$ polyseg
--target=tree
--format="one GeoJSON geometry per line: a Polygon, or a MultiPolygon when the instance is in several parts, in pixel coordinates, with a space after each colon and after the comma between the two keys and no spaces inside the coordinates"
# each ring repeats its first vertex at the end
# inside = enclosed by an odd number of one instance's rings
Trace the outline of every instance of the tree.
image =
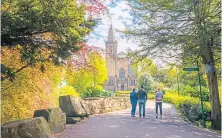
{"type": "Polygon", "coordinates": [[[96,87],[96,85],[100,85],[103,86],[105,81],[108,79],[108,75],[106,65],[105,59],[103,58],[102,57],[99,53],[95,52],[91,52],[93,53],[89,53],[88,55],[89,69],[91,73],[91,75],[93,79],[93,87],[96,87]]]}
{"type": "Polygon", "coordinates": [[[138,88],[142,87],[140,86],[143,85],[146,92],[149,92],[154,91],[153,82],[154,84],[152,77],[152,76],[145,75],[143,76],[139,76],[137,86],[138,88]]]}
{"type": "MultiPolygon", "coordinates": [[[[1,123],[4,123],[20,119],[29,118],[33,116],[33,112],[38,109],[48,108],[52,108],[58,106],[58,100],[60,93],[57,93],[58,89],[58,86],[62,79],[63,73],[61,66],[56,66],[49,62],[44,62],[45,66],[48,68],[44,70],[43,74],[39,69],[41,66],[41,64],[37,63],[35,68],[26,68],[18,72],[18,76],[13,81],[6,80],[1,83],[1,110],[1,123]]],[[[25,64],[18,61],[21,61],[19,54],[20,50],[13,48],[1,48],[1,52],[5,54],[2,58],[2,64],[3,64],[10,68],[17,69],[21,68],[25,64]]]]}
{"type": "Polygon", "coordinates": [[[91,89],[101,89],[103,86],[108,77],[106,65],[105,61],[99,52],[100,51],[96,48],[92,47],[87,47],[86,45],[77,53],[75,54],[80,54],[81,56],[76,56],[76,57],[69,60],[67,67],[68,69],[67,74],[65,80],[67,80],[68,85],[73,86],[78,93],[79,93],[81,97],[84,97],[90,94],[91,94],[90,88],[91,89]]]}
{"type": "Polygon", "coordinates": [[[129,0],[129,5],[131,6],[132,12],[135,18],[135,25],[128,28],[125,32],[126,36],[134,37],[141,47],[142,48],[136,52],[144,57],[149,56],[162,58],[165,62],[169,61],[169,58],[179,61],[182,59],[189,58],[189,62],[193,62],[199,60],[199,57],[206,68],[209,91],[210,91],[210,99],[212,111],[211,118],[212,129],[221,129],[221,107],[219,99],[217,77],[215,65],[216,62],[220,61],[220,57],[218,55],[221,51],[221,43],[220,36],[221,30],[220,25],[221,23],[220,18],[221,8],[220,10],[221,2],[218,0],[199,0],[171,1],[161,0],[157,1],[151,0],[129,0]]]}
{"type": "Polygon", "coordinates": [[[81,48],[77,43],[84,42],[84,37],[91,32],[92,28],[95,24],[93,20],[88,20],[84,17],[86,13],[85,6],[84,4],[79,4],[75,1],[71,0],[53,1],[29,0],[3,0],[1,5],[2,9],[2,15],[1,13],[2,21],[2,31],[1,35],[2,41],[1,40],[2,47],[19,47],[21,50],[21,61],[26,64],[16,71],[5,66],[1,66],[6,70],[3,70],[2,75],[2,79],[7,78],[14,79],[15,74],[27,67],[33,66],[38,62],[52,61],[56,64],[60,64],[71,55],[77,51],[81,48]]]}

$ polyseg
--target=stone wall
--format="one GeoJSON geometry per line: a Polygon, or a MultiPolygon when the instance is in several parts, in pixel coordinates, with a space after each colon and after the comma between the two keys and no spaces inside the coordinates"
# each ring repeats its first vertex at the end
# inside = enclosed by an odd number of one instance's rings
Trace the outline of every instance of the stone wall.
{"type": "Polygon", "coordinates": [[[91,114],[99,114],[103,113],[110,112],[118,110],[130,108],[131,106],[130,102],[129,97],[103,97],[105,98],[99,97],[95,97],[97,98],[85,98],[84,100],[84,104],[88,106],[90,113],[91,114]]]}
{"type": "Polygon", "coordinates": [[[28,137],[33,138],[52,138],[52,134],[61,133],[65,128],[65,122],[68,124],[74,124],[84,119],[90,115],[95,114],[99,114],[124,109],[130,108],[130,102],[129,97],[105,97],[91,98],[81,99],[77,97],[67,96],[61,96],[59,99],[59,104],[60,108],[56,108],[36,110],[34,114],[34,118],[22,120],[19,120],[7,123],[1,126],[1,134],[5,138],[24,138],[28,137]]]}

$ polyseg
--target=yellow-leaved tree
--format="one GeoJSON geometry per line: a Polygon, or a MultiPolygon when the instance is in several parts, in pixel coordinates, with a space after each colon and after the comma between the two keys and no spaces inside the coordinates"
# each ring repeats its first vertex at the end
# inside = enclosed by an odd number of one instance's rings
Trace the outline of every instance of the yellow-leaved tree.
{"type": "MultiPolygon", "coordinates": [[[[2,95],[2,102],[1,106],[2,110],[2,119],[1,117],[2,124],[6,122],[20,119],[32,117],[35,109],[49,108],[54,107],[58,105],[58,97],[60,93],[58,93],[58,86],[61,81],[62,75],[63,75],[62,68],[53,64],[49,62],[44,62],[45,67],[43,70],[42,64],[39,63],[34,66],[36,67],[29,67],[19,72],[16,77],[13,81],[7,80],[2,81],[1,93],[2,95]],[[41,67],[44,73],[39,69],[41,67]]],[[[20,62],[21,60],[19,54],[20,50],[15,48],[11,49],[7,48],[2,48],[2,63],[7,66],[14,69],[18,69],[22,67],[25,63],[20,62]]]]}
{"type": "MultiPolygon", "coordinates": [[[[97,90],[101,91],[102,89],[103,91],[103,86],[108,77],[105,58],[103,58],[99,52],[95,51],[94,52],[90,52],[88,53],[86,58],[86,62],[82,68],[77,69],[69,67],[66,75],[66,80],[68,85],[73,86],[76,91],[77,92],[78,92],[81,97],[85,97],[91,95],[92,91],[97,90]]],[[[73,66],[75,65],[71,65],[69,66],[73,66]]]]}

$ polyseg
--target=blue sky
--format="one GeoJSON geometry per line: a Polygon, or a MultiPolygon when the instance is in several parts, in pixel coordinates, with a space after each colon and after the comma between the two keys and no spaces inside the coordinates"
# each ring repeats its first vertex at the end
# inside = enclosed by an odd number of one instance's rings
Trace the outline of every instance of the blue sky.
{"type": "MultiPolygon", "coordinates": [[[[129,8],[127,5],[126,1],[122,0],[117,0],[113,2],[112,2],[109,0],[105,3],[108,7],[108,14],[104,15],[101,16],[101,20],[98,25],[94,28],[94,31],[87,37],[88,41],[87,43],[91,46],[96,46],[105,49],[105,41],[107,40],[108,32],[111,23],[111,19],[112,21],[113,27],[118,30],[123,30],[125,29],[125,25],[131,25],[133,17],[131,16],[129,12],[129,8]]],[[[115,36],[118,42],[118,53],[122,51],[126,52],[126,49],[130,48],[133,50],[134,50],[138,47],[132,41],[121,38],[122,34],[116,31],[115,32],[115,36]]]]}

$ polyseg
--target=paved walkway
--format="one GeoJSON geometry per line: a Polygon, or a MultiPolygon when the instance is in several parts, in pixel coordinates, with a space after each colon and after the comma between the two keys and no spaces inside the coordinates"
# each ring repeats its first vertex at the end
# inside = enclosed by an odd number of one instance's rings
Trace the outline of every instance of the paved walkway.
{"type": "MultiPolygon", "coordinates": [[[[164,103],[163,106],[163,119],[155,119],[155,106],[153,101],[147,101],[146,118],[139,118],[137,113],[136,118],[130,117],[130,109],[113,112],[99,115],[90,116],[90,118],[86,121],[81,122],[73,125],[67,125],[67,127],[63,134],[60,135],[59,138],[219,138],[220,136],[218,133],[211,132],[206,129],[202,129],[188,123],[184,122],[181,118],[173,105],[164,103]]],[[[136,111],[138,112],[138,106],[136,111]]]]}

